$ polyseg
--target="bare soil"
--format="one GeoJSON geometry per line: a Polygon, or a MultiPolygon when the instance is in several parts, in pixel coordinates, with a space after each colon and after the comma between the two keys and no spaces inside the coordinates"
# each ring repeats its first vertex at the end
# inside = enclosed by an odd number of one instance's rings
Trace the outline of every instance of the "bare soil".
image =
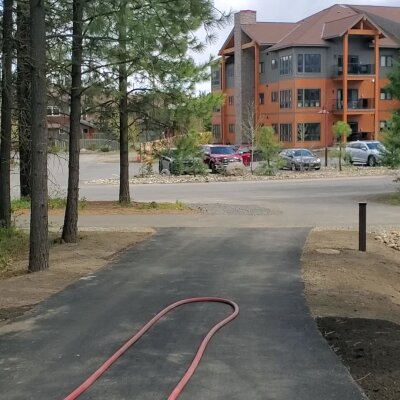
{"type": "MultiPolygon", "coordinates": [[[[130,204],[122,207],[118,202],[112,201],[83,201],[79,213],[81,215],[121,215],[144,214],[186,214],[195,213],[196,211],[181,203],[145,203],[133,202],[130,204]]],[[[49,215],[64,215],[66,209],[62,208],[56,208],[52,209],[49,209],[49,215]]],[[[30,213],[30,209],[20,209],[15,213],[19,215],[25,215],[30,213]]]]}
{"type": "Polygon", "coordinates": [[[375,239],[373,234],[368,236],[367,249],[365,253],[358,251],[358,233],[346,231],[312,231],[305,246],[302,259],[306,298],[322,334],[347,367],[354,378],[371,400],[400,400],[400,252],[375,239]]]}

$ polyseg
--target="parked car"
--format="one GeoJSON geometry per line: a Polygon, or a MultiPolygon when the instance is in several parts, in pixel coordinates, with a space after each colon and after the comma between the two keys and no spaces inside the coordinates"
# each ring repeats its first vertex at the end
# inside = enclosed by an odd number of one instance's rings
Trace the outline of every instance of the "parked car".
{"type": "Polygon", "coordinates": [[[380,163],[385,149],[381,142],[373,140],[366,140],[364,141],[357,141],[348,143],[345,149],[346,153],[349,155],[351,163],[364,164],[372,167],[380,163]]]}
{"type": "Polygon", "coordinates": [[[287,168],[293,170],[308,169],[312,169],[319,170],[321,167],[321,160],[313,153],[308,149],[286,149],[279,154],[283,159],[286,162],[283,168],[287,168]]]}
{"type": "Polygon", "coordinates": [[[201,158],[187,159],[179,159],[176,148],[171,148],[159,157],[159,173],[164,175],[168,175],[172,174],[174,175],[187,174],[200,173],[203,168],[203,162],[201,158]],[[195,164],[195,169],[193,168],[195,164]]]}
{"type": "Polygon", "coordinates": [[[234,147],[227,145],[202,145],[203,153],[204,153],[203,158],[204,163],[206,163],[213,173],[223,170],[231,163],[238,162],[242,163],[242,157],[236,153],[234,147]]]}
{"type": "MultiPolygon", "coordinates": [[[[242,158],[243,163],[245,166],[249,166],[251,162],[251,146],[247,145],[239,145],[234,147],[236,154],[240,155],[242,158]]],[[[262,154],[260,150],[254,149],[253,152],[253,161],[255,162],[262,161],[262,154]]]]}

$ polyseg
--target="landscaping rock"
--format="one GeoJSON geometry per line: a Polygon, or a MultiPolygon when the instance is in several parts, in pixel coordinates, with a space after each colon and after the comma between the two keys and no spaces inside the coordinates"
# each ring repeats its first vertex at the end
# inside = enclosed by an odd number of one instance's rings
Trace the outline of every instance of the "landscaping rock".
{"type": "Polygon", "coordinates": [[[229,164],[228,165],[225,170],[224,173],[225,176],[244,176],[247,174],[247,170],[245,166],[241,163],[235,163],[237,162],[229,164]]]}

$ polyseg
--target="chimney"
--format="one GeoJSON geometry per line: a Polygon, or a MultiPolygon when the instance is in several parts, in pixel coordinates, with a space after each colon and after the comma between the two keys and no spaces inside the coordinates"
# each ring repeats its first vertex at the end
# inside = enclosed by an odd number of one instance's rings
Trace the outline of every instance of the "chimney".
{"type": "Polygon", "coordinates": [[[240,25],[255,24],[256,22],[256,11],[250,10],[241,10],[241,11],[235,14],[235,25],[240,25]]]}

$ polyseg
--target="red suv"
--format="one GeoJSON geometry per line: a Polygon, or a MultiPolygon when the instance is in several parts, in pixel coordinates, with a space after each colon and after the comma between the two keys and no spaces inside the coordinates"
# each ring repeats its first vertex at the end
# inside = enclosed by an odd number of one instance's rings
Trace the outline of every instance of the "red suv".
{"type": "Polygon", "coordinates": [[[213,173],[223,170],[227,167],[227,165],[234,162],[238,162],[242,163],[242,157],[236,153],[232,146],[224,145],[202,145],[203,153],[204,153],[203,158],[204,162],[206,163],[213,173]]]}

